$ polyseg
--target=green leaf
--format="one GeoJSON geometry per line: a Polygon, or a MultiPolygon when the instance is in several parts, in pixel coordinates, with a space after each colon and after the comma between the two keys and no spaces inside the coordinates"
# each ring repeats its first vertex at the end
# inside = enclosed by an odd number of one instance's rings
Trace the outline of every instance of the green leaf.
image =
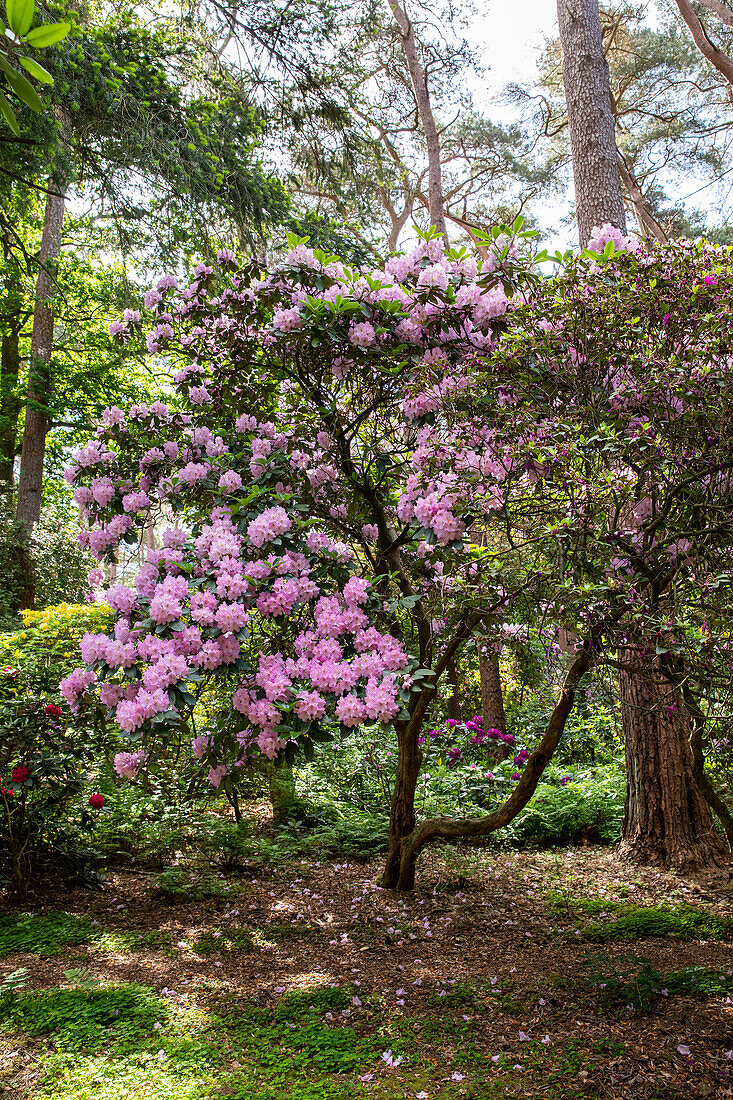
{"type": "Polygon", "coordinates": [[[26,37],[26,41],[34,47],[41,48],[53,45],[62,40],[67,36],[71,28],[71,24],[64,22],[59,23],[45,24],[29,31],[26,37]]]}
{"type": "Polygon", "coordinates": [[[0,57],[0,68],[4,73],[11,88],[19,98],[32,110],[38,113],[43,112],[43,103],[35,90],[28,80],[14,69],[1,54],[0,57]]]}
{"type": "Polygon", "coordinates": [[[34,0],[6,0],[6,10],[8,22],[10,27],[18,37],[24,37],[30,30],[35,12],[35,4],[34,0]]]}
{"type": "Polygon", "coordinates": [[[20,136],[20,130],[14,113],[4,94],[0,90],[0,113],[12,131],[16,136],[20,136]]]}
{"type": "Polygon", "coordinates": [[[36,79],[42,83],[50,85],[54,83],[54,80],[50,73],[33,59],[22,56],[18,57],[20,64],[36,79]]]}

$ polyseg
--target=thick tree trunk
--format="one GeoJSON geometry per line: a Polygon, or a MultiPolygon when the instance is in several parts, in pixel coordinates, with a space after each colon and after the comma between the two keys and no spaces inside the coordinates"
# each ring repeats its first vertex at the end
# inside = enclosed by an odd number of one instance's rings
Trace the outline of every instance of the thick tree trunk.
{"type": "Polygon", "coordinates": [[[593,227],[609,223],[625,231],[626,226],[611,101],[608,67],[603,50],[598,0],[556,0],[562,51],[562,66],[568,118],[575,188],[576,210],[581,245],[585,246],[592,234],[593,227]]]}
{"type": "Polygon", "coordinates": [[[629,649],[621,656],[620,689],[627,775],[626,809],[620,852],[638,863],[650,863],[683,871],[724,865],[730,862],[730,854],[724,841],[714,828],[711,810],[694,777],[694,761],[689,739],[691,728],[689,718],[678,690],[665,679],[658,666],[658,659],[653,660],[643,651],[629,649]]]}
{"type": "Polygon", "coordinates": [[[432,110],[426,75],[420,61],[413,26],[404,9],[397,0],[388,0],[390,8],[402,35],[405,57],[415,97],[417,109],[426,142],[428,161],[428,190],[429,212],[432,223],[443,236],[447,244],[448,237],[444,213],[444,206],[440,142],[437,126],[432,110]]]}
{"type": "Polygon", "coordinates": [[[52,294],[53,282],[53,267],[60,254],[65,203],[65,190],[51,179],[46,204],[42,240],[39,258],[40,265],[36,285],[34,316],[31,340],[26,414],[22,445],[17,507],[17,519],[29,533],[40,517],[46,436],[49,425],[48,404],[51,386],[50,362],[53,345],[54,313],[48,302],[52,294]]]}

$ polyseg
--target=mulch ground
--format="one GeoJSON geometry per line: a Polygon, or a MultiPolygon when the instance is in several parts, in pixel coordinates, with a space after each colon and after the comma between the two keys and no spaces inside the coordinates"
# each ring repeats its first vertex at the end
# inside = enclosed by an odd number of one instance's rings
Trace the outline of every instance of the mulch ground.
{"type": "MultiPolygon", "coordinates": [[[[158,929],[171,935],[168,949],[148,949],[133,953],[100,952],[95,946],[68,948],[64,954],[45,959],[19,953],[0,963],[0,975],[26,966],[29,987],[58,987],[70,967],[86,967],[101,981],[135,981],[191,998],[204,988],[275,1004],[283,993],[327,982],[353,986],[368,997],[381,993],[385,1013],[417,1022],[416,1041],[420,1046],[420,1025],[440,1015],[443,996],[447,1011],[471,1023],[473,1043],[486,1060],[478,1075],[488,1079],[492,1065],[522,1067],[507,1076],[503,1095],[630,1098],[733,1097],[733,1000],[724,996],[702,999],[678,995],[659,999],[649,1013],[605,1005],[588,985],[584,956],[601,951],[609,960],[632,954],[649,960],[661,974],[697,965],[727,972],[733,965],[730,944],[657,938],[634,943],[590,945],[577,932],[584,918],[550,907],[548,891],[652,904],[684,900],[722,915],[733,915],[733,888],[726,874],[691,880],[653,869],[629,867],[609,849],[581,849],[560,852],[506,852],[494,850],[429,853],[422,862],[415,894],[395,895],[375,887],[378,864],[315,863],[287,871],[253,871],[227,876],[236,889],[230,899],[166,904],[156,891],[152,874],[112,873],[103,892],[50,890],[25,905],[36,912],[60,908],[98,920],[106,930],[158,929]],[[222,950],[201,956],[191,947],[205,931],[249,931],[260,945],[256,951],[222,950]],[[560,1069],[561,1084],[548,1078],[546,1062],[527,1056],[546,1036],[545,1051],[560,1069]],[[455,990],[463,984],[482,991],[467,1007],[456,1006],[455,990]]],[[[13,1048],[13,1061],[0,1076],[0,1096],[8,1100],[34,1095],[22,1053],[13,1048]]],[[[429,1028],[421,1051],[434,1060],[439,1080],[445,1081],[445,1049],[429,1028]]],[[[374,1007],[357,1005],[348,1010],[352,1026],[371,1026],[374,1007]]],[[[473,1096],[478,1074],[467,1068],[455,1096],[473,1096]]],[[[375,1082],[392,1072],[385,1066],[375,1068],[375,1082]]],[[[375,1086],[365,1081],[365,1096],[375,1086]]]]}

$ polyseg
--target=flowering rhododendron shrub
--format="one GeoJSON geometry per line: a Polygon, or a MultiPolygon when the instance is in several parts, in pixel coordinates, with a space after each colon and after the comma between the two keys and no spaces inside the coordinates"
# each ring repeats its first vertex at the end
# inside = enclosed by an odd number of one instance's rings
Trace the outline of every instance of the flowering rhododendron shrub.
{"type": "MultiPolygon", "coordinates": [[[[572,262],[563,274],[538,286],[527,303],[513,311],[507,332],[486,366],[495,377],[501,371],[503,400],[488,388],[471,387],[464,430],[455,447],[434,446],[416,493],[439,471],[444,478],[451,469],[476,482],[477,495],[489,488],[471,453],[471,435],[491,434],[495,449],[515,443],[514,462],[506,476],[507,537],[522,543],[525,569],[533,557],[539,570],[555,564],[542,612],[580,644],[595,637],[595,653],[621,672],[622,686],[634,678],[645,701],[625,710],[625,736],[630,776],[652,775],[657,757],[636,741],[637,718],[653,709],[667,727],[665,750],[679,753],[672,770],[685,776],[679,786],[682,811],[694,803],[698,833],[713,834],[712,819],[701,800],[701,791],[733,837],[730,812],[706,773],[705,754],[715,768],[720,734],[728,724],[730,673],[733,661],[729,572],[733,540],[733,437],[730,432],[733,373],[728,335],[733,304],[733,261],[730,250],[682,243],[641,249],[603,227],[591,255],[572,262]]],[[[694,840],[681,859],[707,859],[694,840]]],[[[654,858],[667,859],[663,836],[654,858]]],[[[714,860],[729,857],[710,848],[714,860]]]]}
{"type": "MultiPolygon", "coordinates": [[[[146,349],[175,363],[175,397],[168,402],[107,411],[96,437],[77,453],[67,475],[88,527],[81,539],[98,559],[114,559],[122,542],[136,542],[151,521],[164,523],[161,548],[152,551],[131,584],[113,584],[104,597],[117,616],[113,631],[85,635],[80,647],[84,662],[61,687],[72,707],[93,693],[133,743],[114,760],[119,776],[130,777],[165,753],[192,752],[214,786],[229,783],[259,753],[273,759],[365,722],[396,728],[412,786],[399,835],[412,831],[417,737],[446,665],[475,632],[498,622],[513,596],[494,565],[487,573],[480,548],[463,542],[469,523],[458,514],[469,506],[487,523],[502,504],[501,465],[490,450],[476,459],[499,487],[480,494],[453,469],[427,476],[426,463],[440,438],[452,439],[451,402],[470,386],[474,362],[494,346],[511,301],[528,276],[502,244],[483,265],[462,252],[445,252],[439,239],[428,239],[378,272],[358,273],[298,242],[279,269],[264,277],[253,267],[238,267],[229,253],[219,254],[219,272],[200,264],[191,286],[180,288],[168,277],[146,295],[146,349]]],[[[119,340],[134,339],[142,318],[129,312],[112,333],[119,340]]]]}
{"type": "Polygon", "coordinates": [[[20,694],[16,689],[13,669],[0,674],[0,721],[3,733],[0,743],[0,881],[20,897],[25,897],[30,886],[47,874],[59,874],[91,883],[97,879],[91,868],[94,853],[89,849],[87,836],[93,825],[93,816],[78,803],[88,765],[89,741],[70,729],[72,718],[66,710],[32,695],[27,688],[20,694]]]}

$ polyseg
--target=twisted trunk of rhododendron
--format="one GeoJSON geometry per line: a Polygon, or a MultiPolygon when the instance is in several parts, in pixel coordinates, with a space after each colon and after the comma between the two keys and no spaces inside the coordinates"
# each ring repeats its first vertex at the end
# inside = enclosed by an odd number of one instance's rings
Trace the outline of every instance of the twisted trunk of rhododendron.
{"type": "Polygon", "coordinates": [[[402,886],[401,875],[404,842],[413,834],[416,825],[415,802],[415,790],[422,760],[422,754],[418,742],[423,719],[422,714],[396,726],[398,742],[398,765],[390,816],[389,845],[386,863],[380,882],[383,887],[390,889],[413,889],[415,875],[410,886],[402,886]]]}
{"type": "Polygon", "coordinates": [[[681,691],[685,705],[691,717],[691,725],[690,744],[693,762],[692,774],[707,803],[716,815],[724,831],[731,851],[733,851],[733,816],[726,802],[718,793],[709,776],[705,771],[705,764],[702,743],[702,735],[705,724],[705,716],[697,705],[686,686],[681,691]]]}
{"type": "MultiPolygon", "coordinates": [[[[509,798],[492,813],[482,818],[454,819],[442,816],[426,820],[409,836],[403,837],[399,847],[400,855],[399,872],[396,876],[396,889],[409,890],[414,888],[416,860],[423,848],[439,837],[450,839],[483,836],[509,824],[529,802],[545,769],[558,745],[573,707],[578,686],[593,662],[593,645],[587,642],[567,672],[559,699],[551,715],[543,739],[528,759],[521,777],[509,798]]],[[[391,870],[391,862],[397,858],[391,839],[387,870],[391,870]]]]}

